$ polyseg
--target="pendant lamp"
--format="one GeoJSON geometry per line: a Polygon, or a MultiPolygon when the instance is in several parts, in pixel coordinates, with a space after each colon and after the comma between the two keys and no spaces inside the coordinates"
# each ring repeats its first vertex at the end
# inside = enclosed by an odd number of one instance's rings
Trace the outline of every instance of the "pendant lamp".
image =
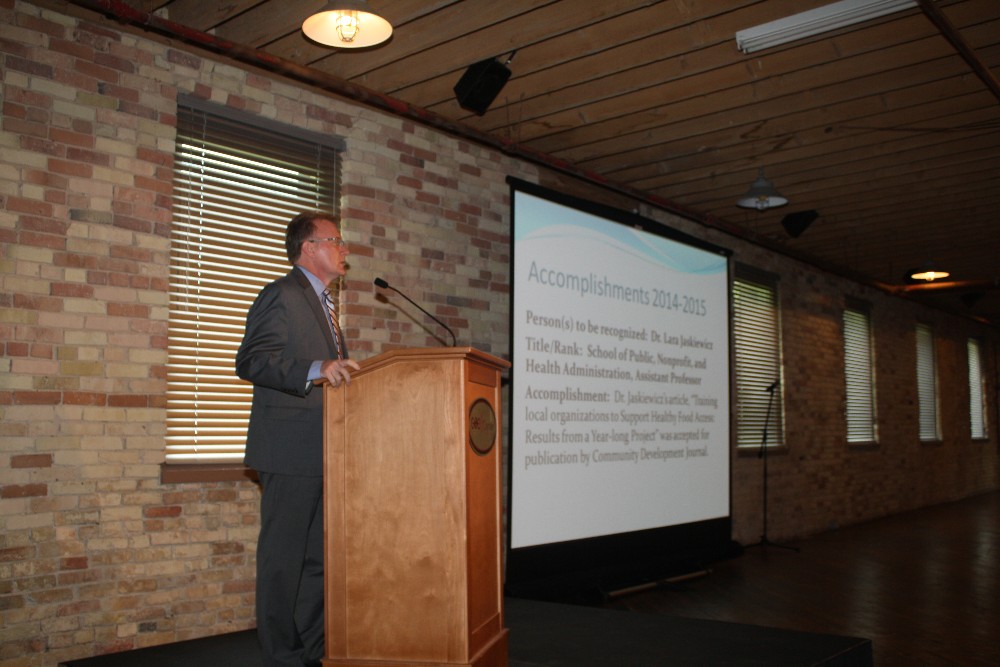
{"type": "Polygon", "coordinates": [[[323,9],[306,19],[302,25],[303,33],[310,39],[323,45],[341,48],[361,48],[374,46],[388,40],[392,33],[393,29],[390,23],[378,15],[370,11],[365,0],[329,0],[323,9]]]}

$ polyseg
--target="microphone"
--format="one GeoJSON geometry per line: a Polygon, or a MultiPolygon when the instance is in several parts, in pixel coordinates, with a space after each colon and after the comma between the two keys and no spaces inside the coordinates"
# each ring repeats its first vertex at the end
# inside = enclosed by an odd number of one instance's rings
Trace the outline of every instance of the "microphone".
{"type": "Polygon", "coordinates": [[[452,336],[452,347],[457,346],[457,339],[452,329],[432,314],[415,302],[406,295],[397,289],[391,286],[384,280],[380,277],[375,277],[374,284],[378,287],[384,289],[390,289],[397,293],[445,329],[452,336]]]}
{"type": "Polygon", "coordinates": [[[767,387],[767,392],[772,392],[778,387],[780,383],[780,379],[776,379],[772,384],[767,387]]]}

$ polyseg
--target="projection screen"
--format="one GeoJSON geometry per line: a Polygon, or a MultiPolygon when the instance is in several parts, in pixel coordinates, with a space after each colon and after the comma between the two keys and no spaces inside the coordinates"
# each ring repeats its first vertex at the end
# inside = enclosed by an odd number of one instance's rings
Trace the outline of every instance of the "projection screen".
{"type": "Polygon", "coordinates": [[[565,570],[570,566],[605,568],[620,559],[660,559],[669,555],[661,553],[728,543],[730,536],[730,415],[729,251],[668,229],[648,219],[567,196],[510,178],[512,207],[512,367],[511,371],[508,542],[508,582],[565,570]]]}

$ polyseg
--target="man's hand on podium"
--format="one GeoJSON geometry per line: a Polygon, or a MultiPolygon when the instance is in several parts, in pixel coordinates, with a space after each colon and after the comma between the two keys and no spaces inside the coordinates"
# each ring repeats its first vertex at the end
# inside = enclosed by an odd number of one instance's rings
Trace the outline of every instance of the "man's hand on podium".
{"type": "Polygon", "coordinates": [[[350,369],[356,370],[360,370],[360,365],[352,359],[332,359],[324,361],[321,365],[320,371],[324,379],[329,382],[332,386],[337,387],[342,383],[349,385],[351,380],[350,369]]]}

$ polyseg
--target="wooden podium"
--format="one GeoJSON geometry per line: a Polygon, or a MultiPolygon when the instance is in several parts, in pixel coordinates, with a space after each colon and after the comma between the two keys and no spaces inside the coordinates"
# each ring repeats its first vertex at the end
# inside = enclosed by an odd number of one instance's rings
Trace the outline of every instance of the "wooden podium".
{"type": "Polygon", "coordinates": [[[444,666],[507,667],[507,631],[504,626],[501,563],[501,517],[500,374],[510,363],[470,348],[392,350],[362,362],[349,387],[324,387],[325,433],[325,529],[326,667],[444,666]]]}

